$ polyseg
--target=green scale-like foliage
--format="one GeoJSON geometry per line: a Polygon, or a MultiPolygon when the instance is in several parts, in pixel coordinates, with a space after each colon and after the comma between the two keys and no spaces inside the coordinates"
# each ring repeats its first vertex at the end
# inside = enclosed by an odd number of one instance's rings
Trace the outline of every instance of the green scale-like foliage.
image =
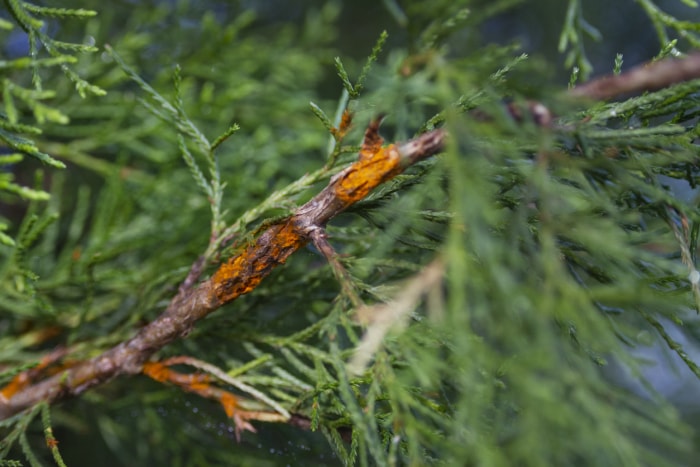
{"type": "MultiPolygon", "coordinates": [[[[78,59],[76,55],[97,51],[97,47],[56,40],[45,33],[47,21],[56,18],[86,19],[95,15],[93,10],[42,7],[18,0],[7,0],[4,5],[12,20],[0,19],[0,28],[6,39],[10,33],[20,30],[27,36],[29,55],[0,61],[0,87],[3,105],[0,117],[0,140],[7,150],[0,158],[1,165],[8,167],[18,163],[27,155],[32,156],[46,164],[58,168],[64,168],[65,164],[38,149],[33,138],[43,132],[39,126],[46,122],[67,123],[69,118],[60,110],[46,102],[56,96],[56,91],[44,87],[42,75],[53,68],[59,68],[74,85],[79,94],[84,97],[88,94],[103,95],[104,91],[80,78],[73,68],[78,59]]],[[[18,184],[12,172],[6,170],[0,177],[0,197],[11,198],[17,196],[26,200],[47,200],[49,195],[43,190],[18,184]]],[[[15,244],[13,238],[2,232],[10,226],[0,212],[0,243],[11,246],[15,244]]]]}
{"type": "MultiPolygon", "coordinates": [[[[165,308],[194,262],[202,256],[207,274],[264,226],[287,214],[323,187],[331,176],[354,159],[366,122],[387,113],[381,133],[390,141],[407,140],[419,131],[442,126],[450,133],[443,154],[414,166],[332,221],[327,233],[350,277],[338,277],[314,247],[302,249],[254,290],[198,323],[191,335],[160,350],[158,358],[185,354],[214,365],[289,411],[306,417],[310,428],[253,422],[258,430],[235,442],[233,425],[218,404],[139,377],[122,377],[52,407],[44,404],[0,423],[2,465],[82,465],[338,465],[675,465],[692,459],[697,427],[644,381],[645,362],[633,357],[647,336],[676,356],[697,376],[699,368],[668,325],[695,332],[700,293],[692,282],[700,218],[696,204],[674,194],[669,181],[695,187],[697,176],[697,80],[614,103],[574,101],[516,46],[480,45],[478,25],[517,2],[383,2],[383,21],[366,37],[342,22],[350,7],[332,1],[310,9],[287,5],[290,19],[217,2],[82,2],[100,14],[7,1],[0,27],[27,31],[30,56],[0,62],[3,84],[2,140],[10,151],[0,160],[34,185],[6,183],[8,193],[29,193],[26,212],[6,211],[0,261],[0,359],[3,385],[58,345],[70,346],[70,359],[87,359],[128,338],[165,308]],[[505,110],[504,98],[520,105],[533,96],[557,113],[553,127],[537,126],[528,115],[518,122],[505,110]],[[95,43],[101,53],[75,57],[94,48],[58,42],[37,22],[47,17],[72,44],[95,43]],[[344,139],[334,132],[346,107],[355,112],[355,126],[344,139]],[[393,323],[372,347],[365,336],[378,329],[379,315],[393,323]],[[634,376],[636,391],[618,384],[620,368],[634,376]],[[39,169],[19,155],[34,155],[45,165],[39,169]],[[358,326],[358,314],[378,321],[358,326]],[[58,449],[44,447],[55,436],[58,449]],[[370,308],[357,309],[356,296],[370,308]]],[[[596,33],[583,18],[584,2],[571,0],[562,19],[561,52],[568,52],[573,82],[590,74],[582,33],[596,33]]],[[[661,39],[659,59],[695,42],[696,23],[677,21],[648,1],[639,1],[661,39]]],[[[239,387],[246,409],[265,409],[259,399],[239,387]]],[[[610,69],[624,72],[622,57],[610,69]]]]}

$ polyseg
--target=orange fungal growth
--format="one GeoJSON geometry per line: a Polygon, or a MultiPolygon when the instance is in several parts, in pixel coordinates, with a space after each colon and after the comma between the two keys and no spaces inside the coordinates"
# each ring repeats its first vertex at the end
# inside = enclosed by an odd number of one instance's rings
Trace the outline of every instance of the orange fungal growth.
{"type": "Polygon", "coordinates": [[[229,418],[233,417],[236,411],[237,403],[237,399],[234,395],[229,392],[223,392],[220,397],[219,401],[223,407],[226,414],[229,418]]]}
{"type": "Polygon", "coordinates": [[[364,198],[375,188],[382,183],[390,179],[402,171],[401,157],[395,145],[390,145],[386,147],[382,147],[384,140],[379,134],[379,126],[383,117],[379,117],[371,122],[365,133],[358,160],[345,171],[339,179],[335,187],[335,196],[345,205],[349,205],[364,198]]]}
{"type": "Polygon", "coordinates": [[[165,363],[159,362],[146,362],[143,366],[142,372],[146,375],[158,382],[169,382],[184,388],[191,392],[200,393],[204,393],[210,388],[210,378],[208,375],[199,373],[185,374],[170,370],[165,363]]]}
{"type": "Polygon", "coordinates": [[[379,127],[383,118],[383,116],[371,121],[365,133],[359,156],[360,161],[373,156],[380,150],[384,141],[382,137],[379,134],[379,127]]]}
{"type": "Polygon", "coordinates": [[[159,382],[163,382],[168,381],[169,377],[170,371],[166,366],[159,362],[146,362],[143,366],[142,372],[146,375],[154,380],[159,382]]]}
{"type": "Polygon", "coordinates": [[[304,238],[290,218],[286,222],[272,226],[242,252],[221,266],[212,277],[213,290],[219,300],[223,303],[230,301],[253,290],[272,270],[276,266],[284,263],[289,256],[309,241],[304,238]]]}
{"type": "Polygon", "coordinates": [[[187,385],[192,392],[199,393],[205,392],[210,386],[210,379],[208,375],[198,374],[194,374],[192,375],[187,375],[188,377],[187,385]]]}
{"type": "Polygon", "coordinates": [[[53,449],[57,448],[59,441],[52,437],[50,438],[46,438],[46,444],[48,448],[53,449]]]}
{"type": "Polygon", "coordinates": [[[352,112],[347,109],[346,108],[343,112],[340,123],[338,128],[332,128],[331,132],[337,141],[343,139],[351,127],[353,115],[352,112]]]}
{"type": "MultiPolygon", "coordinates": [[[[211,278],[212,290],[217,303],[222,304],[233,300],[239,296],[251,292],[274,267],[284,263],[289,256],[309,241],[309,234],[316,229],[323,227],[328,218],[367,196],[373,189],[401,172],[404,168],[401,154],[396,145],[382,146],[384,142],[378,131],[381,118],[371,122],[365,133],[358,160],[335,177],[327,188],[299,209],[285,221],[268,229],[240,253],[221,266],[211,278]]],[[[347,110],[341,123],[341,131],[349,125],[351,115],[347,110]]]]}
{"type": "MultiPolygon", "coordinates": [[[[44,356],[38,364],[34,367],[15,375],[9,383],[0,390],[0,403],[5,403],[18,393],[33,383],[38,376],[45,373],[54,374],[61,370],[57,368],[50,369],[49,366],[66,354],[66,348],[57,348],[50,353],[44,356]]],[[[38,343],[56,334],[58,328],[47,328],[39,331],[37,338],[38,343]]]]}
{"type": "Polygon", "coordinates": [[[181,373],[169,369],[168,365],[187,364],[190,359],[186,357],[175,357],[159,362],[148,362],[143,365],[142,372],[156,381],[172,383],[186,391],[197,394],[203,397],[218,401],[228,417],[234,419],[236,426],[236,437],[240,439],[240,432],[247,430],[255,432],[254,427],[247,422],[247,418],[252,417],[255,413],[237,410],[238,400],[235,395],[213,384],[210,375],[198,372],[192,373],[181,373]]]}
{"type": "Polygon", "coordinates": [[[335,187],[335,193],[338,199],[348,205],[363,199],[375,188],[384,182],[392,178],[403,170],[400,155],[394,144],[383,148],[381,147],[372,154],[362,151],[360,159],[348,169],[335,187]]]}
{"type": "Polygon", "coordinates": [[[10,382],[0,390],[0,401],[8,401],[17,393],[29,384],[30,380],[26,373],[20,373],[14,377],[10,382]]]}

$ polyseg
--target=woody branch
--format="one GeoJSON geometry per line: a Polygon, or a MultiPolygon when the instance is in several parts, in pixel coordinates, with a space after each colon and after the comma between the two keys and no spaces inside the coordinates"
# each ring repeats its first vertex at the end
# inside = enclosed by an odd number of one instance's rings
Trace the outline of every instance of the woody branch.
{"type": "Polygon", "coordinates": [[[80,363],[42,381],[20,388],[13,394],[5,390],[0,393],[0,419],[6,418],[42,401],[52,402],[79,395],[87,390],[119,375],[140,373],[148,359],[157,351],[169,343],[190,333],[197,321],[225,304],[254,289],[276,266],[284,263],[288,257],[322,231],[328,221],[364,197],[377,186],[399,174],[407,167],[440,151],[444,145],[445,131],[437,130],[426,133],[404,144],[382,147],[382,141],[378,134],[379,121],[375,121],[368,128],[358,161],[334,176],[323,190],[284,221],[269,228],[240,253],[221,266],[211,278],[194,287],[181,287],[164,312],[130,339],[89,360],[80,363]]]}

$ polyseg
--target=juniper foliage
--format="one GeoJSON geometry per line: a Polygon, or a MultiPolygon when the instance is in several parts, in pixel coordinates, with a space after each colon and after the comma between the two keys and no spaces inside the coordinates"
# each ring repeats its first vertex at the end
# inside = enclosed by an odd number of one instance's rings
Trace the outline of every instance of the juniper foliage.
{"type": "MultiPolygon", "coordinates": [[[[407,140],[417,132],[443,125],[450,133],[446,152],[407,171],[331,222],[328,232],[350,276],[337,275],[314,248],[302,250],[252,292],[198,323],[193,334],[163,349],[157,357],[187,355],[212,364],[308,420],[309,428],[259,423],[236,444],[232,425],[218,404],[141,377],[118,378],[73,400],[49,407],[46,403],[0,422],[0,465],[81,465],[274,465],[306,462],[355,465],[674,465],[692,458],[698,431],[691,418],[646,379],[648,363],[637,357],[639,349],[659,343],[698,377],[700,369],[681,341],[696,343],[700,294],[695,266],[700,216],[695,200],[676,195],[672,187],[697,185],[697,80],[607,104],[572,100],[541,65],[513,45],[482,44],[478,32],[483,22],[512,8],[517,1],[383,1],[386,22],[369,37],[343,22],[352,9],[338,2],[284,6],[285,16],[241,2],[81,2],[91,10],[39,6],[20,0],[6,0],[0,26],[5,42],[18,33],[28,45],[26,53],[0,61],[3,110],[0,121],[3,204],[0,220],[0,355],[2,384],[35,365],[55,346],[68,346],[72,360],[87,359],[124,340],[163,310],[196,259],[202,255],[209,271],[268,224],[308,199],[356,155],[364,123],[386,112],[382,132],[389,141],[407,140]],[[526,115],[519,123],[505,110],[504,99],[520,104],[535,97],[557,114],[555,127],[545,128],[526,115]],[[336,130],[346,107],[355,112],[355,126],[343,137],[336,130]],[[620,372],[629,373],[632,385],[620,384],[620,372]],[[358,309],[353,292],[368,306],[358,309]]],[[[584,2],[569,0],[558,44],[575,82],[591,76],[584,35],[605,36],[587,22],[584,2]]],[[[677,20],[650,0],[638,0],[659,37],[659,58],[696,48],[698,23],[677,20]]],[[[621,57],[603,71],[625,71],[621,57]]],[[[242,403],[261,409],[243,393],[242,403]]]]}

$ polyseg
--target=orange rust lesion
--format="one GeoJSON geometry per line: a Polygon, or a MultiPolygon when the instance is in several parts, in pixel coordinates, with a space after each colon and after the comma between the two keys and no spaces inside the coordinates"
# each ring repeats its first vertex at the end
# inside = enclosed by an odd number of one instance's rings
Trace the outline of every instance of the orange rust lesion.
{"type": "Polygon", "coordinates": [[[161,362],[146,362],[143,366],[142,372],[149,377],[161,383],[169,382],[183,388],[188,391],[200,394],[206,396],[211,387],[211,378],[209,375],[200,373],[180,373],[169,369],[167,361],[165,363],[161,362]]]}
{"type": "Polygon", "coordinates": [[[374,188],[393,177],[402,171],[401,157],[396,146],[392,144],[382,148],[384,141],[379,132],[379,126],[383,117],[379,117],[370,123],[365,133],[358,160],[345,171],[334,186],[334,194],[344,205],[349,205],[365,198],[374,188]]]}
{"type": "Polygon", "coordinates": [[[60,347],[55,349],[48,354],[44,356],[36,366],[20,373],[14,376],[9,383],[0,389],[0,403],[6,403],[14,396],[32,384],[38,378],[42,376],[50,376],[72,366],[72,363],[66,364],[62,366],[52,367],[50,366],[62,358],[69,351],[65,348],[60,347]]]}
{"type": "Polygon", "coordinates": [[[273,418],[275,414],[267,412],[249,411],[239,409],[239,400],[234,394],[213,384],[213,378],[209,375],[201,372],[187,373],[181,373],[170,369],[168,366],[187,363],[188,357],[175,357],[159,362],[148,362],[143,365],[142,372],[158,382],[174,384],[184,390],[198,395],[202,397],[218,401],[228,417],[235,421],[235,437],[239,440],[242,431],[256,432],[255,428],[250,424],[248,420],[259,420],[280,421],[273,418]]]}
{"type": "Polygon", "coordinates": [[[59,441],[52,436],[47,435],[46,438],[46,444],[49,449],[56,449],[59,443],[59,441]]]}
{"type": "Polygon", "coordinates": [[[359,160],[370,158],[377,154],[382,147],[384,141],[379,132],[379,127],[384,117],[380,116],[380,117],[371,121],[366,130],[359,154],[359,160]]]}
{"type": "Polygon", "coordinates": [[[363,199],[376,187],[400,173],[403,169],[399,152],[394,144],[385,147],[381,147],[373,153],[363,153],[358,161],[348,168],[335,186],[335,194],[343,203],[348,204],[354,203],[363,199]]]}
{"type": "Polygon", "coordinates": [[[331,133],[334,137],[337,142],[343,139],[352,126],[353,115],[351,111],[346,108],[343,112],[339,126],[336,128],[331,128],[331,133]]]}
{"type": "Polygon", "coordinates": [[[264,277],[268,275],[274,267],[284,263],[288,257],[308,241],[289,218],[283,223],[272,226],[242,252],[221,266],[214,274],[211,279],[213,290],[218,300],[224,303],[228,302],[255,289],[264,277]]]}
{"type": "Polygon", "coordinates": [[[224,409],[226,415],[230,418],[234,417],[238,403],[238,399],[234,395],[229,392],[225,392],[219,396],[219,401],[224,409]]]}
{"type": "Polygon", "coordinates": [[[152,379],[159,382],[163,382],[167,381],[169,377],[170,371],[166,366],[159,362],[147,362],[143,364],[142,372],[152,379]]]}
{"type": "Polygon", "coordinates": [[[27,373],[23,372],[16,376],[5,386],[0,390],[0,402],[7,402],[16,394],[31,383],[31,381],[27,373]]]}
{"type": "Polygon", "coordinates": [[[186,389],[191,392],[206,395],[211,387],[211,379],[209,375],[198,373],[183,374],[170,370],[168,376],[168,381],[186,389]]]}
{"type": "MultiPolygon", "coordinates": [[[[295,215],[282,222],[269,228],[241,252],[219,267],[210,280],[212,292],[220,304],[229,302],[255,289],[274,267],[284,263],[291,254],[308,242],[307,233],[300,230],[299,225],[309,225],[314,223],[305,219],[300,219],[295,215]]],[[[376,119],[370,123],[365,133],[358,160],[339,175],[330,188],[333,197],[338,201],[337,206],[342,209],[364,198],[376,187],[403,171],[402,158],[396,145],[382,146],[384,142],[378,131],[381,119],[376,119]]],[[[345,113],[340,128],[348,127],[350,119],[350,113],[345,113]]]]}

